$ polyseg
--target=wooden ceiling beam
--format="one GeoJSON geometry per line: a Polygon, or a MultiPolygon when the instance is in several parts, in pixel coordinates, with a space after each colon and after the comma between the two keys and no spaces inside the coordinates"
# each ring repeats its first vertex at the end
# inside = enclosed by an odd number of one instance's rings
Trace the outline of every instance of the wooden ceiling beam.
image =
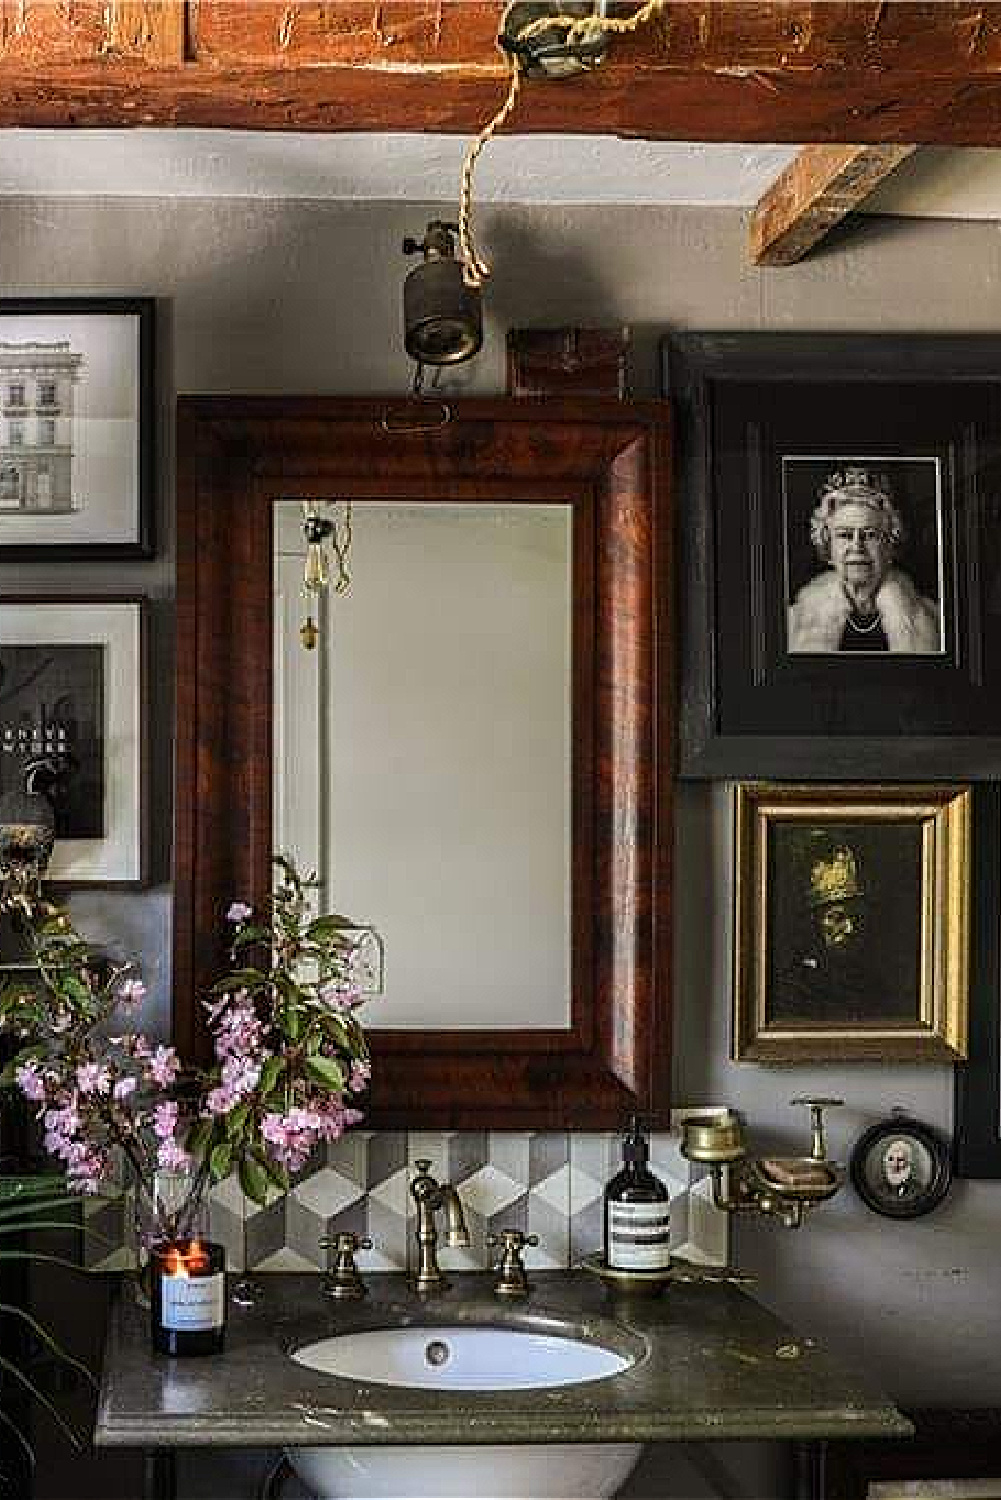
{"type": "Polygon", "coordinates": [[[751,215],[749,236],[752,261],[759,265],[790,265],[800,260],[836,226],[867,199],[878,185],[915,151],[913,145],[855,146],[811,146],[803,148],[759,200],[751,215]]]}
{"type": "MultiPolygon", "coordinates": [[[[56,6],[45,0],[0,0],[0,126],[182,126],[311,131],[438,131],[469,134],[477,130],[504,96],[507,67],[495,44],[503,0],[338,0],[327,4],[233,3],[229,0],[172,0],[106,4],[91,0],[56,6]]],[[[515,132],[576,132],[678,140],[1001,145],[1001,0],[822,0],[818,1],[671,0],[657,20],[635,36],[614,39],[602,68],[570,82],[528,81],[510,127],[515,132]]]]}

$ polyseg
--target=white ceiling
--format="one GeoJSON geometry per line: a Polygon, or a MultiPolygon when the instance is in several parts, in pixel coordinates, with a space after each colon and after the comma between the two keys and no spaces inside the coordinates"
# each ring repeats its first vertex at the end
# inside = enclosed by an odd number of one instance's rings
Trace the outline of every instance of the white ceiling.
{"type": "MultiPolygon", "coordinates": [[[[393,201],[454,201],[466,139],[458,136],[425,135],[317,134],[191,130],[0,130],[0,196],[196,196],[393,201]]],[[[570,135],[501,137],[490,143],[479,160],[475,193],[479,202],[575,204],[633,204],[750,207],[795,153],[796,147],[654,142],[570,135]]],[[[1001,151],[923,148],[883,185],[867,206],[870,211],[930,217],[1001,218],[1001,151]]]]}

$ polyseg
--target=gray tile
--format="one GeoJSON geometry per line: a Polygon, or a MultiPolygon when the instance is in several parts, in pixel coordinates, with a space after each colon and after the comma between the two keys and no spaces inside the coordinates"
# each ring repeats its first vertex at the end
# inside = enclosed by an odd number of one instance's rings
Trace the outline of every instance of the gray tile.
{"type": "Polygon", "coordinates": [[[314,1212],[304,1205],[293,1193],[286,1200],[284,1247],[293,1251],[305,1261],[321,1270],[326,1265],[326,1253],[320,1243],[327,1233],[327,1217],[314,1212]]]}
{"type": "Polygon", "coordinates": [[[488,1143],[489,1163],[495,1169],[514,1181],[527,1186],[529,1182],[530,1136],[527,1132],[500,1132],[494,1131],[489,1133],[488,1143]]]}
{"type": "Polygon", "coordinates": [[[527,1228],[529,1233],[538,1236],[538,1247],[527,1246],[525,1253],[526,1266],[541,1269],[566,1269],[569,1264],[569,1222],[566,1214],[560,1212],[533,1193],[528,1198],[527,1228]]]}
{"type": "Polygon", "coordinates": [[[252,1269],[285,1247],[285,1236],[286,1202],[284,1196],[249,1216],[246,1223],[246,1247],[247,1269],[252,1269]]]}
{"type": "Polygon", "coordinates": [[[553,1175],[569,1162],[569,1138],[566,1132],[535,1132],[529,1137],[529,1184],[534,1185],[543,1179],[553,1175]]]}
{"type": "Polygon", "coordinates": [[[452,1136],[449,1142],[447,1163],[444,1169],[447,1173],[447,1180],[456,1186],[480,1170],[489,1161],[488,1136],[487,1131],[458,1133],[452,1136]]]}
{"type": "Polygon", "coordinates": [[[575,1264],[586,1256],[603,1251],[603,1201],[599,1199],[592,1202],[570,1220],[569,1256],[571,1265],[575,1264]]]}
{"type": "Polygon", "coordinates": [[[407,1161],[407,1133],[400,1131],[393,1132],[379,1132],[372,1135],[368,1142],[368,1155],[365,1185],[369,1187],[386,1179],[405,1168],[407,1161]]]}

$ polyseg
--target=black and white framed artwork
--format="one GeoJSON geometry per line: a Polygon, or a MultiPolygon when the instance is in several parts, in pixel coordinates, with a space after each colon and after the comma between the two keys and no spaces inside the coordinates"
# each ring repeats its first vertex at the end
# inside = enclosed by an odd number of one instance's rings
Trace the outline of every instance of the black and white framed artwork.
{"type": "Polygon", "coordinates": [[[664,391],[672,400],[677,456],[673,493],[681,557],[680,773],[684,776],[831,778],[991,777],[1001,771],[1001,363],[996,340],[980,336],[813,334],[685,334],[664,341],[664,391]]]}
{"type": "Polygon", "coordinates": [[[786,596],[788,608],[787,649],[791,654],[885,653],[939,657],[945,650],[944,614],[945,575],[942,464],[938,456],[902,457],[832,454],[783,454],[781,458],[786,596]]]}
{"type": "Polygon", "coordinates": [[[150,299],[56,299],[0,299],[0,560],[53,561],[152,555],[153,475],[154,300],[150,299]]]}
{"type": "Polygon", "coordinates": [[[47,790],[55,813],[56,843],[47,874],[52,881],[80,884],[141,884],[144,872],[144,659],[145,605],[141,599],[24,599],[0,602],[0,794],[25,789],[32,765],[45,758],[59,765],[59,773],[47,790]]]}

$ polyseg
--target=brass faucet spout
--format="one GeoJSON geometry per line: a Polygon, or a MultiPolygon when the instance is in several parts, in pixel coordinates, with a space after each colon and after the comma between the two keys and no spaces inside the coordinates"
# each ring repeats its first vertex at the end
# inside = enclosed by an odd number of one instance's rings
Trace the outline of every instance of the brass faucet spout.
{"type": "Polygon", "coordinates": [[[445,1242],[448,1247],[455,1248],[469,1247],[470,1237],[458,1191],[449,1183],[441,1186],[442,1201],[446,1216],[446,1225],[445,1242]]]}
{"type": "Polygon", "coordinates": [[[437,1255],[438,1238],[436,1216],[439,1210],[445,1209],[445,1236],[448,1247],[468,1246],[470,1239],[461,1203],[456,1190],[451,1184],[439,1184],[430,1173],[430,1159],[421,1159],[416,1162],[417,1172],[410,1185],[410,1191],[417,1208],[416,1238],[419,1264],[411,1283],[419,1294],[426,1295],[444,1290],[449,1284],[438,1264],[437,1255]]]}

